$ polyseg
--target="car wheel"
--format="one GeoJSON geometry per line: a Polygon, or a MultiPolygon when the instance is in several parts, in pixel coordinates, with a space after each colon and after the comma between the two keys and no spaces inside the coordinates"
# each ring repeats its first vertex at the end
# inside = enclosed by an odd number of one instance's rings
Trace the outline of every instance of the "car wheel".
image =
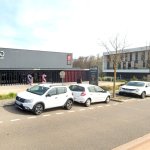
{"type": "Polygon", "coordinates": [[[120,95],[123,95],[122,92],[117,93],[120,95]]]}
{"type": "Polygon", "coordinates": [[[73,102],[72,100],[67,100],[66,105],[65,103],[65,107],[68,111],[69,110],[72,108],[73,102]]]}
{"type": "Polygon", "coordinates": [[[107,103],[111,102],[110,101],[110,96],[107,96],[106,100],[104,101],[107,103]]]}
{"type": "Polygon", "coordinates": [[[89,99],[87,99],[85,103],[85,106],[88,107],[91,105],[91,100],[89,99]]]}
{"type": "Polygon", "coordinates": [[[145,92],[142,92],[141,97],[143,100],[145,98],[146,94],[145,92]]]}
{"type": "Polygon", "coordinates": [[[40,102],[38,105],[37,103],[34,107],[34,110],[33,111],[35,115],[39,115],[43,112],[44,108],[42,104],[40,102]]]}

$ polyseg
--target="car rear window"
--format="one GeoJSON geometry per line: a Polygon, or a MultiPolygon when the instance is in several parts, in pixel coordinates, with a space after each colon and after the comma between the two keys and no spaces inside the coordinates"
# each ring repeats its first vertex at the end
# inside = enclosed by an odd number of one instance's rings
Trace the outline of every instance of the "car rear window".
{"type": "Polygon", "coordinates": [[[85,91],[85,88],[81,86],[76,85],[72,85],[69,87],[71,91],[74,91],[81,92],[85,91]]]}

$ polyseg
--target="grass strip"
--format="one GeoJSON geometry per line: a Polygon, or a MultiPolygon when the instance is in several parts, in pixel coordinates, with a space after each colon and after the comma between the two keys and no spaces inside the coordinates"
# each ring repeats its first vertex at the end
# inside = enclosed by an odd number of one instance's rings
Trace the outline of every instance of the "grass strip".
{"type": "Polygon", "coordinates": [[[11,99],[15,98],[16,97],[16,93],[10,93],[8,94],[0,94],[0,100],[11,99]]]}

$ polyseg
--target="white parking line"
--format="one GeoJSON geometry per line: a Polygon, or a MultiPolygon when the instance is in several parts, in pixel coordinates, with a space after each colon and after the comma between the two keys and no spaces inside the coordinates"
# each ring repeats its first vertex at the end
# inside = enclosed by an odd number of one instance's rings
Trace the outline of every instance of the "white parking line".
{"type": "Polygon", "coordinates": [[[98,108],[102,108],[104,106],[97,106],[98,108]]]}
{"type": "Polygon", "coordinates": [[[112,106],[110,105],[104,105],[107,107],[112,106]]]}
{"type": "Polygon", "coordinates": [[[91,108],[87,108],[91,110],[96,108],[93,107],[89,107],[91,108]]]}
{"type": "Polygon", "coordinates": [[[29,117],[26,119],[34,119],[38,117],[35,116],[31,116],[33,117],[29,117]]]}
{"type": "Polygon", "coordinates": [[[49,114],[45,114],[47,115],[43,115],[43,117],[47,117],[51,115],[49,114]]]}
{"type": "Polygon", "coordinates": [[[81,109],[78,111],[83,111],[87,109],[85,109],[81,109]]]}
{"type": "Polygon", "coordinates": [[[68,111],[68,113],[72,113],[76,111],[71,110],[73,111],[68,111]]]}
{"type": "Polygon", "coordinates": [[[131,100],[126,100],[123,102],[129,102],[131,100]]]}
{"type": "Polygon", "coordinates": [[[59,112],[61,113],[56,113],[56,115],[61,115],[65,113],[63,112],[59,112]]]}
{"type": "Polygon", "coordinates": [[[14,120],[9,120],[12,122],[19,121],[21,119],[12,119],[14,120]]]}
{"type": "Polygon", "coordinates": [[[114,106],[119,104],[117,103],[113,104],[114,106]]]}

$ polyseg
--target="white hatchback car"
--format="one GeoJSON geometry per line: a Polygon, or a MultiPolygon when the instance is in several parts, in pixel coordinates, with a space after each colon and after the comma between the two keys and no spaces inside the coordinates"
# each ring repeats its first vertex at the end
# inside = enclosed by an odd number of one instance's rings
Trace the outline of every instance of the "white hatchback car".
{"type": "Polygon", "coordinates": [[[121,86],[119,90],[119,95],[128,94],[137,95],[141,97],[141,98],[145,98],[145,96],[150,96],[150,82],[138,81],[131,81],[129,82],[125,85],[121,86]]]}
{"type": "Polygon", "coordinates": [[[91,103],[98,102],[104,102],[108,103],[110,100],[110,94],[109,92],[104,90],[100,87],[95,85],[87,84],[72,84],[74,85],[70,85],[69,87],[72,92],[73,92],[74,100],[75,101],[79,103],[81,103],[85,104],[86,107],[90,106],[91,103]]]}
{"type": "Polygon", "coordinates": [[[42,84],[36,85],[30,88],[23,92],[17,94],[15,104],[18,107],[23,110],[29,110],[34,112],[34,114],[38,115],[42,113],[45,109],[57,107],[63,106],[67,109],[70,110],[72,107],[74,99],[72,93],[68,87],[67,86],[50,84],[46,83],[48,84],[42,84]]]}

